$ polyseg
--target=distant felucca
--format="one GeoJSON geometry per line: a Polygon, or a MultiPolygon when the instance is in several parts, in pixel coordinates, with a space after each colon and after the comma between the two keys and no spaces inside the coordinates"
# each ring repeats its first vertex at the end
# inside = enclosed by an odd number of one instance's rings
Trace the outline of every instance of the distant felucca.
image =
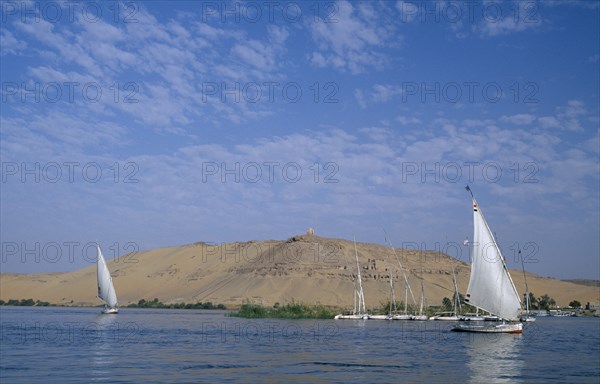
{"type": "Polygon", "coordinates": [[[470,279],[465,302],[478,308],[485,310],[498,317],[503,323],[491,325],[479,325],[461,324],[452,329],[453,331],[495,333],[523,333],[523,324],[518,322],[521,311],[521,304],[520,299],[494,236],[487,223],[469,186],[465,188],[470,192],[473,204],[474,220],[473,252],[470,279]]]}
{"type": "Polygon", "coordinates": [[[339,314],[334,317],[334,319],[339,320],[343,319],[354,320],[365,320],[370,318],[367,312],[364,298],[364,294],[362,284],[362,280],[360,270],[360,265],[358,260],[358,256],[355,238],[354,240],[354,248],[356,261],[358,286],[357,287],[356,280],[353,277],[354,289],[354,305],[353,314],[349,315],[339,314]]]}
{"type": "Polygon", "coordinates": [[[98,292],[98,298],[104,302],[105,304],[102,314],[118,314],[118,306],[116,294],[110,273],[106,263],[98,244],[97,249],[97,270],[98,292]]]}
{"type": "Polygon", "coordinates": [[[521,316],[521,321],[528,322],[532,322],[536,321],[536,317],[531,314],[530,309],[530,293],[528,288],[526,275],[524,267],[524,261],[522,256],[521,255],[521,250],[518,251],[519,255],[521,259],[522,268],[524,277],[525,285],[526,292],[525,293],[526,311],[524,315],[521,316]]]}
{"type": "Polygon", "coordinates": [[[416,307],[416,302],[411,288],[405,271],[395,250],[388,236],[386,231],[384,229],[385,238],[389,248],[392,250],[395,257],[404,280],[405,295],[404,304],[404,314],[397,314],[391,316],[391,320],[411,320],[413,317],[413,315],[408,314],[408,293],[410,293],[413,302],[416,307]]]}
{"type": "Polygon", "coordinates": [[[459,293],[458,288],[455,269],[453,267],[452,273],[453,271],[453,284],[454,288],[453,301],[453,312],[439,312],[434,314],[434,316],[430,317],[430,320],[443,321],[456,321],[460,320],[459,314],[461,310],[460,305],[460,297],[459,293]]]}

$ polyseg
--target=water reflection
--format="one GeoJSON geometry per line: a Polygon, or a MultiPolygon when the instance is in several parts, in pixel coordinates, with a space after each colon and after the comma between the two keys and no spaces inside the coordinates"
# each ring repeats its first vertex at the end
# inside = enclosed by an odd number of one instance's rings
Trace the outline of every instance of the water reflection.
{"type": "Polygon", "coordinates": [[[90,338],[92,355],[91,379],[94,381],[105,381],[112,380],[111,368],[115,362],[114,352],[115,348],[114,344],[118,341],[115,336],[117,324],[117,315],[107,315],[101,314],[96,317],[95,322],[90,324],[90,329],[86,330],[90,338]]]}
{"type": "Polygon", "coordinates": [[[524,364],[521,355],[521,349],[523,341],[523,335],[501,334],[474,334],[469,334],[470,338],[466,345],[469,358],[467,365],[470,370],[470,382],[475,383],[505,383],[514,382],[521,374],[524,364]]]}

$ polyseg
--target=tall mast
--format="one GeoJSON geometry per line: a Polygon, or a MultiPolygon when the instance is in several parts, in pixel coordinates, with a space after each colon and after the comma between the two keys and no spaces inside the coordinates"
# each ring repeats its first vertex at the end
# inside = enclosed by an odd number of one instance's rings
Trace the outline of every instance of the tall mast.
{"type": "Polygon", "coordinates": [[[521,260],[523,274],[524,276],[525,286],[526,290],[525,295],[526,307],[526,311],[527,315],[529,315],[530,307],[529,309],[530,304],[530,300],[529,293],[524,265],[524,261],[521,255],[521,250],[519,249],[518,253],[521,260]]]}
{"type": "Polygon", "coordinates": [[[390,266],[390,303],[389,314],[392,315],[392,312],[395,311],[396,303],[395,294],[393,286],[393,271],[391,265],[390,266]]]}
{"type": "Polygon", "coordinates": [[[361,275],[360,270],[360,266],[358,261],[358,257],[356,245],[355,237],[353,238],[354,244],[355,256],[356,260],[358,273],[359,289],[359,298],[358,296],[359,304],[359,313],[361,310],[361,305],[363,313],[367,313],[366,312],[364,297],[361,275]]]}
{"type": "Polygon", "coordinates": [[[387,238],[387,233],[384,228],[384,232],[386,236],[386,240],[388,244],[388,245],[392,250],[399,265],[401,272],[402,272],[405,283],[405,287],[410,294],[413,302],[416,307],[416,301],[407,279],[406,273],[405,273],[399,258],[395,250],[388,237],[387,238]]]}
{"type": "Polygon", "coordinates": [[[460,306],[460,302],[459,293],[458,289],[456,276],[454,266],[453,268],[453,281],[455,290],[454,299],[454,314],[456,317],[458,313],[461,309],[460,306]],[[457,308],[458,310],[459,311],[457,313],[457,308]]]}

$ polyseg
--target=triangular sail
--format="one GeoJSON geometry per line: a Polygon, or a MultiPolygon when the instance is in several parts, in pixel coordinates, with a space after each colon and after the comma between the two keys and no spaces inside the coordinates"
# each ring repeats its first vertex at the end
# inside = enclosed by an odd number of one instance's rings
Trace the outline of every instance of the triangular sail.
{"type": "Polygon", "coordinates": [[[473,200],[474,224],[473,251],[470,280],[465,301],[469,304],[487,311],[505,320],[518,320],[521,310],[521,302],[505,263],[503,257],[491,231],[474,197],[473,200]]]}
{"type": "Polygon", "coordinates": [[[118,304],[115,290],[112,282],[112,278],[109,271],[105,260],[103,256],[99,246],[97,248],[97,269],[98,291],[98,297],[103,301],[111,308],[116,308],[118,304]]]}

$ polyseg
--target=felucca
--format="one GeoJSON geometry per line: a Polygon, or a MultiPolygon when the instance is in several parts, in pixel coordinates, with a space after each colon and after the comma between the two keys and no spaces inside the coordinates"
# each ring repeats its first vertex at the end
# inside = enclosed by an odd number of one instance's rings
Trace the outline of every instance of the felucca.
{"type": "Polygon", "coordinates": [[[480,324],[475,325],[467,324],[458,324],[452,331],[495,333],[522,333],[524,325],[518,321],[521,313],[521,302],[501,252],[477,202],[469,186],[465,188],[470,192],[473,204],[474,222],[473,249],[471,271],[465,302],[480,309],[487,311],[499,318],[501,323],[492,325],[480,324]]]}
{"type": "Polygon", "coordinates": [[[97,270],[98,292],[98,298],[104,302],[105,304],[102,314],[118,314],[118,306],[116,294],[110,273],[105,260],[103,256],[99,244],[97,247],[97,270]]]}

